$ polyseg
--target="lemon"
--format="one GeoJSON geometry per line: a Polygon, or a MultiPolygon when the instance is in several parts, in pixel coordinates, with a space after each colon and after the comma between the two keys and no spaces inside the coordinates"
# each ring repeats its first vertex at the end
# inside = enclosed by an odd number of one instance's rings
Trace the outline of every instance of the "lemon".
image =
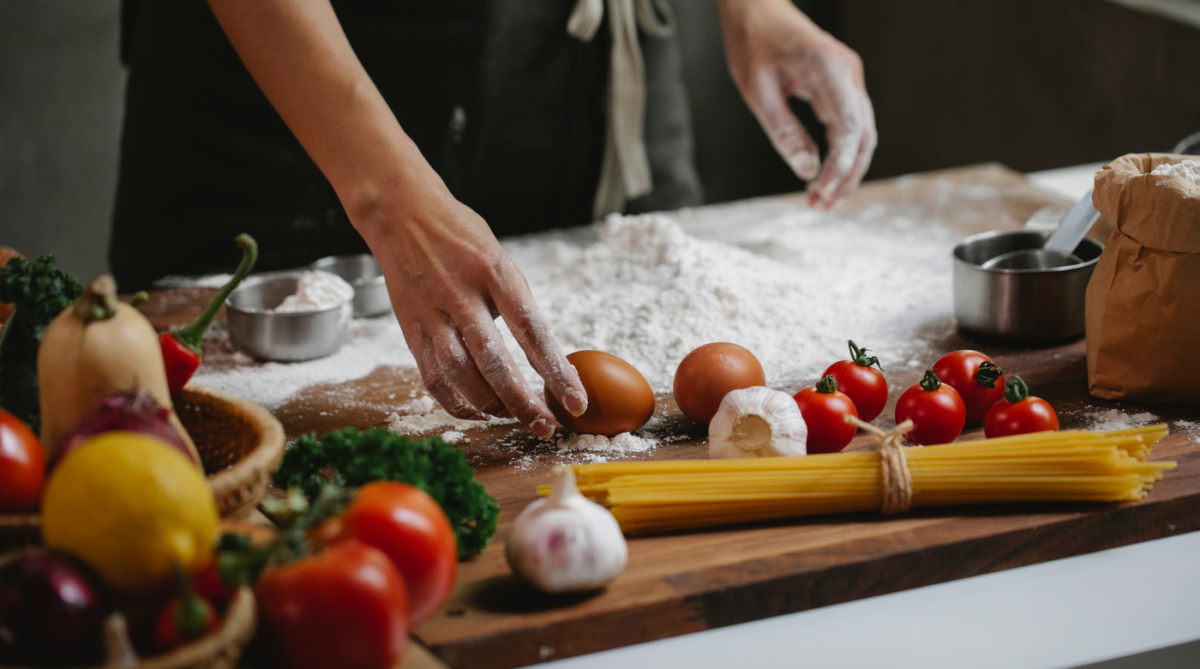
{"type": "Polygon", "coordinates": [[[206,565],[212,554],[219,520],[215,500],[205,478],[185,456],[157,438],[132,432],[112,431],[93,437],[61,461],[51,475],[42,499],[42,531],[45,545],[71,553],[88,563],[108,585],[118,592],[133,595],[151,595],[172,583],[176,564],[194,573],[206,565]]]}

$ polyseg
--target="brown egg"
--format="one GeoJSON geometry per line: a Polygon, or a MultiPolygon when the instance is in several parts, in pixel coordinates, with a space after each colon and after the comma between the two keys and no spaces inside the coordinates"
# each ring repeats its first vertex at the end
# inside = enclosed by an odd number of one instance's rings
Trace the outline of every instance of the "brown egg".
{"type": "Polygon", "coordinates": [[[652,415],[655,407],[655,398],[651,386],[640,372],[624,360],[607,353],[589,350],[572,353],[566,357],[576,368],[587,394],[588,408],[582,416],[575,417],[565,410],[548,390],[545,394],[546,403],[562,426],[574,432],[584,434],[596,434],[611,437],[624,432],[632,432],[642,427],[652,415]]]}
{"type": "Polygon", "coordinates": [[[677,369],[673,382],[674,397],[682,413],[696,422],[708,425],[726,394],[733,390],[765,385],[765,376],[762,366],[750,351],[735,344],[718,342],[700,346],[685,357],[677,369]]]}

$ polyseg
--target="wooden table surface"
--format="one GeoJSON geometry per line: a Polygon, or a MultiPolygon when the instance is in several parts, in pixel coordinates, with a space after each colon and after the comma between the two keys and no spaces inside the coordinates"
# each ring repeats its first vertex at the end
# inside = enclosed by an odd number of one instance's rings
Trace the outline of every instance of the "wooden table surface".
{"type": "MultiPolygon", "coordinates": [[[[512,577],[502,551],[513,518],[530,502],[560,456],[524,431],[507,427],[469,432],[462,447],[479,478],[501,505],[499,529],[491,546],[478,558],[461,564],[456,588],[442,612],[416,629],[415,638],[450,667],[517,667],[908,589],[1200,529],[1200,461],[1194,437],[1176,430],[1156,449],[1154,457],[1180,463],[1145,501],[1120,505],[1047,505],[918,510],[895,519],[872,514],[816,518],[630,539],[628,568],[605,591],[587,596],[553,597],[538,594],[512,577]]],[[[994,229],[1016,229],[1039,207],[1065,203],[1028,185],[1021,175],[992,164],[866,184],[844,207],[888,205],[936,218],[965,235],[994,229]]],[[[930,343],[938,352],[970,347],[988,352],[1006,372],[1018,374],[1059,412],[1064,429],[1087,426],[1087,411],[1117,407],[1129,413],[1149,410],[1167,422],[1200,416],[1197,407],[1104,402],[1087,395],[1084,345],[1082,340],[1046,348],[1018,349],[967,339],[948,329],[931,328],[930,343]]],[[[383,367],[357,382],[307,388],[275,411],[291,438],[308,431],[381,425],[396,401],[421,384],[413,371],[383,367]],[[353,407],[344,406],[348,391],[356,397],[353,407]]],[[[210,291],[171,290],[155,294],[144,309],[160,327],[185,321],[210,291]]],[[[689,439],[630,457],[658,460],[707,457],[703,431],[679,416],[667,423],[689,439]]],[[[917,381],[920,369],[889,371],[889,385],[900,390],[917,381]]],[[[410,660],[411,666],[435,666],[433,659],[419,651],[410,660]]],[[[898,390],[877,423],[889,428],[898,390]]],[[[870,449],[870,439],[860,433],[848,450],[870,449]]],[[[670,396],[660,397],[660,411],[678,416],[670,396]]],[[[981,438],[981,428],[973,427],[962,438],[981,438]]],[[[779,198],[803,207],[799,195],[779,198]]]]}

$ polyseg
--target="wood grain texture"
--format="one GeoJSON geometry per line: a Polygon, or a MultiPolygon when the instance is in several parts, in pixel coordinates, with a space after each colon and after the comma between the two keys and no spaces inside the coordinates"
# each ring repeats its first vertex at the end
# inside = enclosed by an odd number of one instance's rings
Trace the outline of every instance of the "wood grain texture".
{"type": "MultiPolygon", "coordinates": [[[[1040,505],[919,510],[897,518],[863,514],[797,520],[631,539],[629,566],[606,590],[591,595],[550,597],[535,592],[512,577],[503,557],[503,545],[515,515],[536,497],[535,488],[564,457],[519,428],[505,427],[470,432],[460,444],[480,479],[501,504],[500,528],[492,545],[478,558],[462,564],[452,598],[440,613],[415,630],[415,637],[449,666],[503,669],[594,652],[928,585],[1200,529],[1200,454],[1193,436],[1176,431],[1162,442],[1154,457],[1180,462],[1143,502],[1123,505],[1040,505]]],[[[903,209],[907,215],[937,217],[963,234],[1017,227],[1040,206],[1063,203],[1027,185],[1019,174],[990,165],[872,183],[854,195],[848,207],[884,205],[903,209]]],[[[1008,348],[962,338],[949,323],[935,323],[922,335],[939,351],[978,347],[992,355],[1006,372],[1019,374],[1059,412],[1063,429],[1087,426],[1090,411],[1118,406],[1129,413],[1150,410],[1167,421],[1200,416],[1196,407],[1120,405],[1088,397],[1083,341],[1035,350],[1008,348]]],[[[379,425],[397,400],[419,386],[419,379],[408,370],[380,369],[367,378],[345,384],[309,388],[275,412],[292,437],[307,431],[379,425]]],[[[679,416],[670,396],[659,397],[658,413],[687,440],[630,457],[658,460],[707,457],[703,431],[679,416]]],[[[921,368],[889,368],[890,402],[877,423],[890,428],[896,397],[921,376],[921,368]]],[[[860,434],[849,449],[869,449],[870,438],[860,434]]],[[[964,438],[981,438],[976,426],[964,438]]]]}

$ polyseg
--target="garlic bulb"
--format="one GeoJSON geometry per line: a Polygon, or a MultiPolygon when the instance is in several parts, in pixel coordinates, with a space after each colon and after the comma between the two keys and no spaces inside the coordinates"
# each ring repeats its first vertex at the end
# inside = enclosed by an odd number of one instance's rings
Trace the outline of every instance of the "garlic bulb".
{"type": "Polygon", "coordinates": [[[713,459],[757,457],[801,456],[806,454],[807,427],[797,404],[787,393],[759,386],[731,391],[726,395],[709,425],[709,457],[713,459]]]}
{"type": "Polygon", "coordinates": [[[627,545],[617,522],[608,510],[584,497],[577,488],[573,471],[569,467],[561,466],[554,471],[551,491],[547,497],[533,502],[517,517],[506,545],[506,556],[513,571],[526,582],[545,592],[574,592],[598,589],[616,577],[625,567],[628,554],[627,545]]]}

